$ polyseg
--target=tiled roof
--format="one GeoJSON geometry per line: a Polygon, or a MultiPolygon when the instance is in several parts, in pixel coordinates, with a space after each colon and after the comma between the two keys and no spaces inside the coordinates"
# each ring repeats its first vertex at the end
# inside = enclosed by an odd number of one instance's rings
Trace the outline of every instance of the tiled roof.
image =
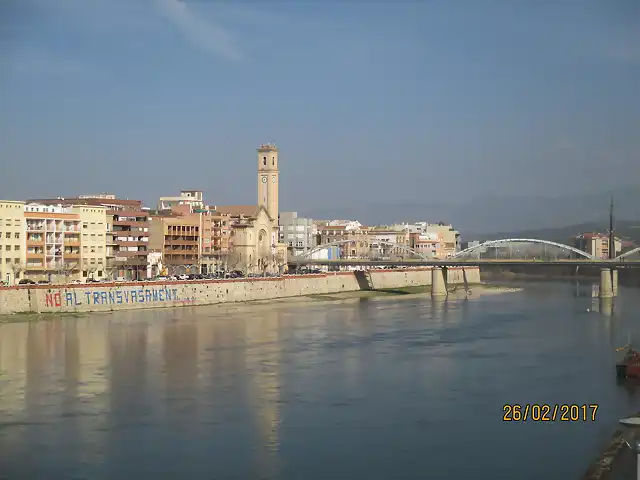
{"type": "Polygon", "coordinates": [[[229,206],[216,206],[216,211],[220,214],[227,214],[233,217],[237,217],[242,216],[249,218],[253,218],[257,215],[259,210],[259,206],[255,205],[233,205],[229,206]]]}

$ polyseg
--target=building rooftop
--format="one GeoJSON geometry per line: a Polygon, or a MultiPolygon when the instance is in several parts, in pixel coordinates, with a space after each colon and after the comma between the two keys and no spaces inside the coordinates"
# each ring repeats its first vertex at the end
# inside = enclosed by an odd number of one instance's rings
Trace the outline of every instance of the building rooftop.
{"type": "Polygon", "coordinates": [[[226,214],[235,217],[243,216],[248,218],[252,218],[257,216],[260,207],[257,205],[232,205],[228,206],[216,206],[215,211],[220,214],[226,214]]]}

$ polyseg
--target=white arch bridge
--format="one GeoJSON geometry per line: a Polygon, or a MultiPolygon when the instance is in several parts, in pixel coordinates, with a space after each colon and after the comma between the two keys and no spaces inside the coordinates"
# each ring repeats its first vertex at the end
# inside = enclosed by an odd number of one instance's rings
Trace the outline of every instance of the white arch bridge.
{"type": "Polygon", "coordinates": [[[408,261],[414,261],[431,263],[467,261],[479,260],[507,262],[511,260],[515,262],[552,262],[581,261],[586,264],[590,263],[623,262],[632,261],[630,257],[640,251],[640,247],[620,255],[612,260],[598,258],[586,252],[571,246],[547,240],[524,238],[511,238],[486,241],[474,246],[455,253],[446,259],[436,258],[429,252],[420,252],[406,245],[383,241],[374,241],[383,246],[383,258],[379,258],[380,248],[375,251],[363,246],[365,239],[353,238],[319,245],[299,256],[291,259],[289,263],[309,264],[331,262],[335,260],[312,259],[313,255],[331,247],[342,246],[349,244],[358,244],[351,255],[346,255],[336,262],[347,260],[363,262],[370,261],[393,263],[408,261]]]}

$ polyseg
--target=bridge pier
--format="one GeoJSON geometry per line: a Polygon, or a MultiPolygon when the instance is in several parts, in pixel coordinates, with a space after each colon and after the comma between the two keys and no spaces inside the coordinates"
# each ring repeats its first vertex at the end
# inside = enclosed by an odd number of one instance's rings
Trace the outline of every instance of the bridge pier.
{"type": "Polygon", "coordinates": [[[432,274],[431,289],[431,296],[435,298],[442,298],[447,296],[447,290],[444,275],[443,269],[440,267],[432,267],[431,274],[432,274]]]}
{"type": "Polygon", "coordinates": [[[614,297],[619,295],[618,294],[618,271],[617,269],[613,269],[611,270],[612,288],[612,293],[614,297]]]}
{"type": "Polygon", "coordinates": [[[600,273],[600,277],[599,298],[610,298],[614,296],[613,290],[611,269],[606,268],[602,268],[600,273]]]}

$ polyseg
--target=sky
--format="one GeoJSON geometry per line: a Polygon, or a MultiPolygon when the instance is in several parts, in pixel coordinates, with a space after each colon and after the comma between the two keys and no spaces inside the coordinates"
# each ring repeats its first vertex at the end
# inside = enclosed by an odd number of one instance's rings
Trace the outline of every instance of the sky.
{"type": "Polygon", "coordinates": [[[0,198],[19,199],[109,192],[155,205],[159,196],[175,195],[182,189],[201,189],[210,205],[256,203],[257,146],[274,141],[280,149],[280,209],[322,218],[323,212],[351,216],[359,206],[443,203],[473,204],[477,199],[500,196],[583,194],[640,184],[640,1],[634,0],[426,0],[406,2],[327,1],[312,2],[135,0],[1,0],[0,11],[0,198]]]}

